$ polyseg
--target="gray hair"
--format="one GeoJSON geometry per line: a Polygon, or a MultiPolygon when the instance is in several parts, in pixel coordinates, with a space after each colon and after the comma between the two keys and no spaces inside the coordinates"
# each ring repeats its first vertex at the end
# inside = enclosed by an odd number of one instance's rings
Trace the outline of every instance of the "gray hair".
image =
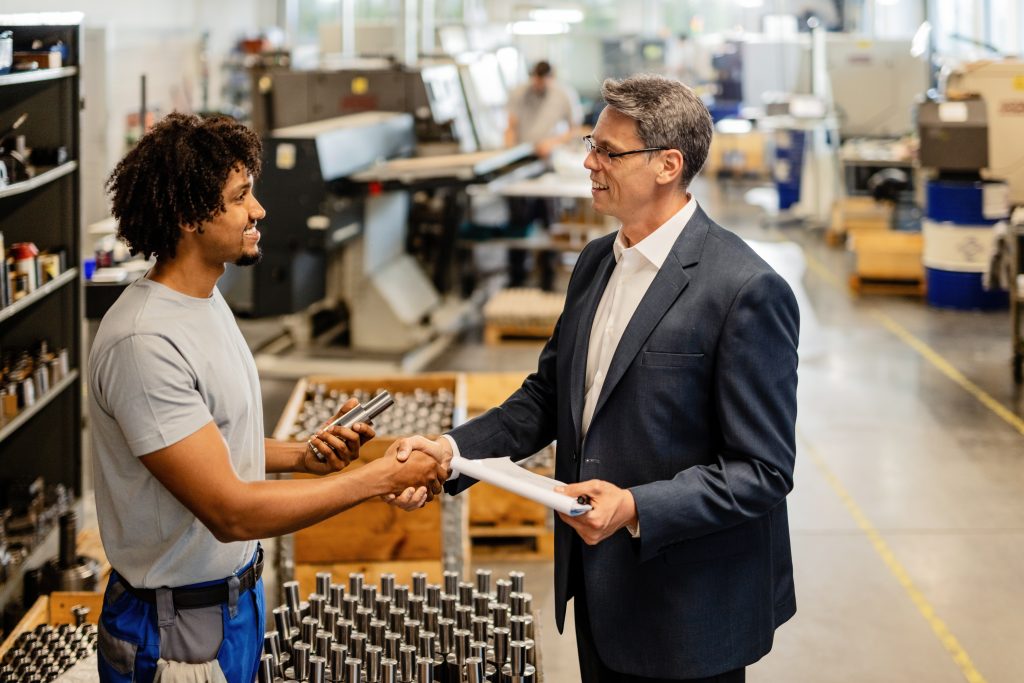
{"type": "Polygon", "coordinates": [[[661,147],[680,150],[684,159],[684,167],[679,182],[684,190],[703,166],[707,158],[713,131],[713,122],[708,109],[691,88],[676,80],[653,74],[640,74],[622,80],[606,79],[602,86],[602,96],[607,104],[622,114],[635,120],[637,133],[645,147],[661,147]]]}

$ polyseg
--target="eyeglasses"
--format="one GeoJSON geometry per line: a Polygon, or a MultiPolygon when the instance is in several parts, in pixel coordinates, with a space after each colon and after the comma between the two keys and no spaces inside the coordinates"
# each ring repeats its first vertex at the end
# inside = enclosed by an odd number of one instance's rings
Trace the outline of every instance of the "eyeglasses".
{"type": "Polygon", "coordinates": [[[592,153],[596,153],[599,159],[603,160],[612,159],[634,154],[646,152],[663,151],[671,149],[667,147],[653,147],[633,150],[620,152],[612,152],[602,147],[596,143],[591,135],[583,136],[583,140],[588,154],[592,153]]]}

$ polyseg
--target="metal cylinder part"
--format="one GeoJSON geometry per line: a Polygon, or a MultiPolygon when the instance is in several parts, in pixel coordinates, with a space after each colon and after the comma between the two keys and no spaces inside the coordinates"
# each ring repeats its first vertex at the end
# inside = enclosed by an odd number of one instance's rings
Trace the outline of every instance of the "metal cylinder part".
{"type": "Polygon", "coordinates": [[[317,620],[318,628],[323,628],[324,622],[324,610],[327,605],[326,598],[324,595],[316,594],[311,594],[308,599],[310,610],[310,617],[317,620]]]}
{"type": "Polygon", "coordinates": [[[487,618],[489,615],[490,595],[478,593],[474,597],[473,604],[474,612],[474,616],[479,617],[487,618]]]}
{"type": "Polygon", "coordinates": [[[284,592],[285,602],[288,608],[296,618],[300,612],[299,585],[298,581],[288,581],[281,584],[284,592]]]}
{"type": "Polygon", "coordinates": [[[333,633],[322,629],[317,631],[316,636],[315,654],[322,657],[327,657],[330,650],[330,646],[333,642],[333,633]]]}
{"type": "Polygon", "coordinates": [[[326,659],[321,656],[314,655],[310,657],[309,670],[309,683],[325,683],[326,673],[326,659]]]}
{"type": "Polygon", "coordinates": [[[492,603],[489,608],[490,612],[490,619],[493,625],[504,627],[508,626],[510,615],[510,609],[508,605],[503,603],[492,603]]]}
{"type": "Polygon", "coordinates": [[[466,683],[488,683],[484,677],[484,662],[480,657],[468,657],[465,664],[466,670],[465,677],[466,683]]]}
{"type": "Polygon", "coordinates": [[[393,605],[404,610],[407,609],[409,594],[409,587],[405,585],[397,585],[394,590],[393,601],[393,605]]]}
{"type": "Polygon", "coordinates": [[[416,662],[417,656],[415,646],[409,645],[403,645],[400,649],[399,666],[401,679],[408,681],[413,679],[416,668],[416,662]]]}
{"type": "Polygon", "coordinates": [[[454,651],[454,632],[455,624],[453,620],[442,617],[439,621],[439,629],[438,633],[439,641],[439,648],[444,656],[454,651]]]}
{"type": "Polygon", "coordinates": [[[340,584],[332,584],[330,588],[330,605],[341,612],[345,593],[345,587],[340,584]]]}
{"type": "Polygon", "coordinates": [[[279,632],[275,630],[276,631],[269,631],[264,634],[264,652],[272,656],[274,664],[280,663],[282,653],[279,632]]]}
{"type": "Polygon", "coordinates": [[[445,571],[443,574],[443,579],[444,593],[453,595],[457,595],[459,580],[459,576],[457,572],[451,571],[445,571]]]}
{"type": "Polygon", "coordinates": [[[368,640],[370,644],[383,648],[385,636],[387,630],[385,622],[377,619],[370,620],[368,636],[368,640]]]}
{"type": "Polygon", "coordinates": [[[404,633],[405,610],[394,606],[389,609],[388,619],[389,625],[389,631],[397,633],[404,633]]]}
{"type": "Polygon", "coordinates": [[[259,663],[259,667],[257,671],[257,679],[258,683],[274,683],[273,658],[271,654],[265,654],[261,656],[259,663]]]}
{"type": "Polygon", "coordinates": [[[418,655],[421,657],[434,657],[436,653],[436,643],[435,634],[430,632],[421,631],[419,635],[418,643],[418,655]]]}
{"type": "Polygon", "coordinates": [[[412,595],[426,599],[427,574],[423,572],[414,572],[411,574],[412,582],[412,595]]]}
{"type": "Polygon", "coordinates": [[[311,616],[302,619],[301,626],[301,641],[307,644],[312,648],[315,646],[316,633],[319,629],[319,620],[311,616]]]}
{"type": "Polygon", "coordinates": [[[482,641],[486,642],[488,639],[488,633],[490,622],[486,617],[473,617],[471,630],[473,639],[475,641],[482,641]]]}
{"type": "Polygon", "coordinates": [[[492,574],[490,569],[476,569],[476,589],[478,593],[485,594],[490,594],[490,586],[492,574]]]}
{"type": "Polygon", "coordinates": [[[367,643],[367,637],[365,633],[357,632],[353,632],[350,639],[349,648],[350,657],[357,658],[361,661],[365,658],[365,654],[367,643]]]}
{"type": "Polygon", "coordinates": [[[521,675],[525,673],[527,663],[526,658],[526,644],[522,641],[514,640],[510,642],[510,652],[509,663],[511,666],[511,673],[514,675],[521,675]]]}
{"type": "Polygon", "coordinates": [[[420,623],[418,620],[410,619],[406,619],[404,626],[404,640],[406,644],[413,645],[415,646],[418,642],[420,630],[420,623]]]}
{"type": "Polygon", "coordinates": [[[512,591],[512,582],[506,579],[499,579],[495,582],[496,588],[496,600],[500,603],[508,604],[509,598],[512,591]]]}
{"type": "Polygon", "coordinates": [[[510,646],[510,631],[507,627],[493,627],[494,658],[493,660],[499,670],[508,661],[510,646]]]}
{"type": "Polygon", "coordinates": [[[458,597],[460,605],[465,606],[471,606],[475,591],[474,584],[467,582],[459,582],[458,587],[458,597]]]}
{"type": "Polygon", "coordinates": [[[392,632],[387,634],[386,633],[384,649],[385,658],[398,660],[400,656],[400,649],[403,644],[401,632],[392,632]]]}
{"type": "Polygon", "coordinates": [[[362,658],[349,657],[345,662],[345,667],[346,675],[345,680],[348,682],[358,682],[362,680],[362,658]]]}
{"type": "Polygon", "coordinates": [[[377,586],[373,584],[363,584],[360,594],[361,598],[360,603],[363,608],[372,608],[374,607],[377,595],[377,586]]]}
{"type": "Polygon", "coordinates": [[[406,610],[409,618],[421,621],[425,604],[424,598],[413,595],[409,597],[406,610]]]}
{"type": "Polygon", "coordinates": [[[344,681],[345,663],[347,656],[347,647],[339,643],[331,643],[329,659],[330,679],[332,683],[341,683],[344,681]]]}
{"type": "Polygon", "coordinates": [[[357,611],[359,607],[359,599],[357,595],[350,594],[343,597],[342,615],[351,622],[355,623],[357,611]]]}
{"type": "Polygon", "coordinates": [[[330,595],[330,590],[332,583],[332,576],[330,572],[317,572],[315,576],[316,586],[316,593],[326,597],[330,595]]]}
{"type": "Polygon", "coordinates": [[[449,619],[455,619],[455,617],[457,606],[457,598],[455,595],[445,594],[441,598],[441,608],[442,616],[449,619]]]}
{"type": "Polygon", "coordinates": [[[391,606],[391,597],[387,595],[379,595],[376,599],[374,607],[374,615],[376,619],[387,622],[391,606]]]}
{"type": "Polygon", "coordinates": [[[399,683],[398,670],[398,660],[391,658],[384,658],[381,662],[381,683],[399,683]]]}
{"type": "Polygon", "coordinates": [[[423,609],[422,630],[431,632],[436,634],[438,631],[438,620],[440,616],[440,612],[437,608],[426,607],[423,609]]]}
{"type": "Polygon", "coordinates": [[[511,571],[509,574],[509,579],[512,584],[512,592],[517,592],[521,593],[525,591],[525,574],[520,571],[511,571]]]}
{"type": "Polygon", "coordinates": [[[282,639],[286,639],[289,635],[292,627],[290,615],[290,609],[286,606],[279,606],[272,610],[275,626],[282,639]]]}
{"type": "Polygon", "coordinates": [[[441,597],[442,593],[440,585],[435,584],[428,584],[426,587],[426,598],[427,606],[432,608],[439,609],[441,605],[441,597]]]}
{"type": "Polygon", "coordinates": [[[514,592],[510,596],[510,604],[513,616],[521,616],[526,614],[526,602],[524,593],[514,592]]]}
{"type": "Polygon", "coordinates": [[[365,607],[359,607],[356,611],[355,627],[354,627],[357,632],[365,634],[369,632],[369,624],[372,618],[372,610],[365,607]]]}
{"type": "Polygon", "coordinates": [[[383,649],[378,646],[370,645],[366,647],[365,663],[365,668],[366,679],[368,683],[379,683],[381,676],[381,665],[383,649]]]}
{"type": "Polygon", "coordinates": [[[393,597],[395,585],[395,574],[391,573],[382,573],[380,577],[380,594],[390,599],[393,597]]]}
{"type": "Polygon", "coordinates": [[[473,610],[471,606],[460,605],[456,610],[456,624],[457,628],[467,630],[471,629],[473,614],[473,610]]]}
{"type": "Polygon", "coordinates": [[[294,644],[293,648],[294,654],[293,666],[295,678],[300,681],[305,681],[309,675],[309,659],[312,653],[312,647],[303,640],[294,644]]]}
{"type": "Polygon", "coordinates": [[[417,683],[434,683],[435,679],[435,663],[433,659],[421,657],[416,660],[416,677],[415,679],[417,683]]]}
{"type": "Polygon", "coordinates": [[[364,574],[357,572],[351,572],[349,575],[349,593],[357,597],[361,596],[361,592],[364,582],[364,574]]]}
{"type": "Polygon", "coordinates": [[[88,616],[90,612],[90,608],[80,604],[78,604],[71,607],[70,611],[74,619],[74,623],[77,628],[85,624],[88,616]]]}
{"type": "Polygon", "coordinates": [[[343,645],[347,648],[350,646],[351,635],[353,631],[353,622],[344,618],[340,618],[336,620],[334,628],[334,641],[343,645]]]}

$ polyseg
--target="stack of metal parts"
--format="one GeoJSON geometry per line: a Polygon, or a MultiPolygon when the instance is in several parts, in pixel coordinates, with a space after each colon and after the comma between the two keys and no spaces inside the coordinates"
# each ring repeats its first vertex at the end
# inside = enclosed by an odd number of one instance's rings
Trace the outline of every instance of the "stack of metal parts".
{"type": "Polygon", "coordinates": [[[396,585],[394,574],[381,574],[380,586],[365,583],[362,573],[349,573],[347,586],[333,583],[331,573],[317,573],[317,592],[300,602],[298,582],[293,581],[282,584],[286,603],[272,610],[277,630],[265,633],[265,645],[258,673],[258,683],[300,682],[326,683],[533,683],[537,680],[531,595],[524,591],[525,574],[511,571],[507,579],[497,579],[492,586],[492,571],[479,568],[475,583],[460,582],[457,572],[444,572],[443,584],[429,584],[426,573],[413,573],[413,586],[396,585]]]}
{"type": "Polygon", "coordinates": [[[97,626],[86,622],[89,611],[87,607],[76,605],[71,610],[75,623],[56,626],[41,624],[32,631],[20,634],[12,647],[5,655],[0,666],[0,679],[6,683],[44,683],[56,680],[78,662],[97,653],[97,626]]]}
{"type": "MultiPolygon", "coordinates": [[[[451,429],[455,402],[454,392],[442,388],[432,392],[424,389],[416,389],[410,392],[392,392],[394,405],[375,419],[372,424],[378,435],[419,434],[441,434],[451,429]]],[[[298,413],[290,431],[290,439],[304,441],[334,416],[340,406],[353,396],[363,405],[384,389],[378,389],[372,392],[357,390],[351,393],[333,390],[322,384],[310,384],[303,404],[298,413]]]]}
{"type": "MultiPolygon", "coordinates": [[[[71,507],[71,494],[63,484],[47,486],[42,477],[20,478],[16,477],[0,482],[0,585],[10,578],[19,578],[21,574],[13,570],[25,561],[34,548],[42,541],[61,515],[71,507]]],[[[26,595],[30,605],[38,594],[26,595]]]]}

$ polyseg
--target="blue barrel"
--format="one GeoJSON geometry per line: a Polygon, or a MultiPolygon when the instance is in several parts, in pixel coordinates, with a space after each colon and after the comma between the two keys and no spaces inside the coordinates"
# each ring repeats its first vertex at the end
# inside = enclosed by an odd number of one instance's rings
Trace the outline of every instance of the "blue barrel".
{"type": "Polygon", "coordinates": [[[997,310],[1007,307],[1009,299],[1006,291],[984,289],[982,281],[992,240],[992,225],[1008,217],[1008,189],[1005,183],[974,181],[931,180],[926,187],[927,205],[923,228],[925,244],[923,258],[926,275],[928,304],[936,307],[963,310],[997,310]]]}
{"type": "Polygon", "coordinates": [[[991,225],[1008,217],[1008,189],[1006,183],[998,182],[933,180],[927,183],[926,193],[927,204],[926,217],[932,221],[971,225],[991,225]],[[989,206],[986,212],[986,194],[989,195],[989,206]]]}

